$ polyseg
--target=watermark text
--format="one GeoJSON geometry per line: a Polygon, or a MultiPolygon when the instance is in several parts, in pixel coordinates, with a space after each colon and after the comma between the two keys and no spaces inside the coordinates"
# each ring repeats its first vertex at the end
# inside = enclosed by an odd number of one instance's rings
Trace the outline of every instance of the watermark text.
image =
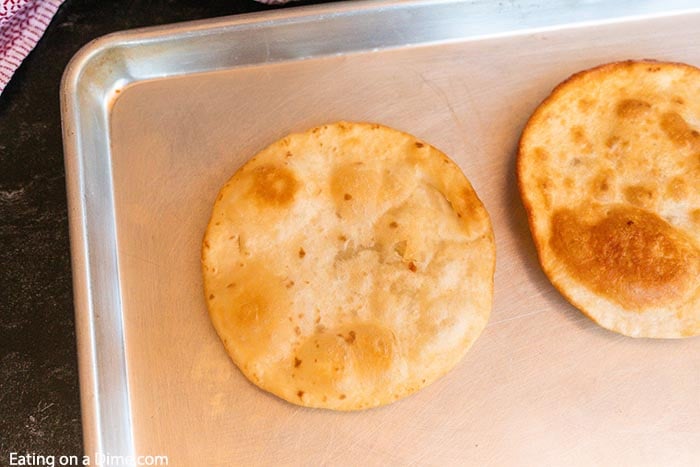
{"type": "Polygon", "coordinates": [[[164,455],[115,455],[108,453],[97,452],[93,455],[59,455],[49,454],[9,452],[9,466],[30,466],[45,467],[68,466],[168,466],[169,462],[168,456],[164,455]]]}

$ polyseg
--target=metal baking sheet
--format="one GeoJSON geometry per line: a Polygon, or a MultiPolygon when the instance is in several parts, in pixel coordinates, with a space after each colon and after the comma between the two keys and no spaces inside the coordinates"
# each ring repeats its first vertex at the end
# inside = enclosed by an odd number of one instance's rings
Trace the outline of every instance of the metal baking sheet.
{"type": "Polygon", "coordinates": [[[88,45],[70,62],[61,88],[85,446],[86,454],[167,455],[171,465],[690,465],[700,460],[700,355],[697,339],[667,341],[628,338],[600,329],[560,297],[541,272],[516,190],[514,160],[518,135],[531,112],[556,84],[576,71],[605,62],[633,58],[652,58],[700,64],[700,9],[695,1],[476,1],[350,2],[184,24],[113,34],[88,45]],[[492,216],[497,242],[495,304],[489,324],[466,358],[449,374],[419,393],[386,407],[350,414],[292,406],[250,385],[229,360],[207,317],[199,265],[200,243],[217,190],[243,162],[261,148],[285,134],[340,119],[378,122],[412,133],[445,151],[462,166],[492,216]]]}

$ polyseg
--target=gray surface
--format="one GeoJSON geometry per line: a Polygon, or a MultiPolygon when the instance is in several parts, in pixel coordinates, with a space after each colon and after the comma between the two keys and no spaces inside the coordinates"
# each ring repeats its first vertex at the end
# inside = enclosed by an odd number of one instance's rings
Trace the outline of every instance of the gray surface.
{"type": "Polygon", "coordinates": [[[557,295],[539,270],[516,193],[513,173],[514,151],[520,129],[535,106],[558,82],[582,68],[613,60],[649,57],[700,64],[699,11],[645,16],[652,10],[683,7],[695,2],[617,2],[603,9],[600,2],[562,2],[551,8],[532,2],[504,2],[487,10],[484,2],[403,2],[329,7],[122,34],[103,39],[82,52],[66,73],[62,95],[86,450],[118,453],[167,454],[174,465],[210,465],[291,463],[448,464],[465,460],[499,465],[565,463],[689,464],[700,455],[699,417],[700,363],[693,339],[671,342],[627,339],[596,327],[557,295]],[[493,218],[498,248],[495,307],[487,329],[462,364],[443,379],[406,400],[369,412],[346,414],[297,408],[255,389],[234,369],[209,323],[201,291],[199,245],[217,189],[251,154],[284,134],[336,119],[377,121],[416,134],[451,155],[468,175],[493,218]],[[631,9],[633,3],[636,18],[596,21],[631,9]],[[552,26],[581,19],[587,24],[552,26]]]}

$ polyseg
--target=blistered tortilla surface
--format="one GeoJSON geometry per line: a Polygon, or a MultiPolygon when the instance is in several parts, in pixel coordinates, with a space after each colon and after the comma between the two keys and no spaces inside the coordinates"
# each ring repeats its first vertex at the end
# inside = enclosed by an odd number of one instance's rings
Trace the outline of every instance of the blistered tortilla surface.
{"type": "Polygon", "coordinates": [[[595,321],[606,328],[629,336],[669,338],[698,335],[700,327],[700,70],[689,65],[651,61],[630,61],[609,64],[576,74],[556,88],[531,117],[521,137],[518,159],[519,184],[543,270],[564,296],[595,321]]]}
{"type": "Polygon", "coordinates": [[[294,404],[342,410],[362,409],[386,404],[428,385],[456,365],[486,325],[492,304],[495,251],[493,233],[487,212],[459,167],[436,148],[405,133],[375,124],[338,122],[286,137],[263,150],[236,172],[220,191],[203,241],[202,264],[209,315],[231,358],[252,383],[294,404]]]}

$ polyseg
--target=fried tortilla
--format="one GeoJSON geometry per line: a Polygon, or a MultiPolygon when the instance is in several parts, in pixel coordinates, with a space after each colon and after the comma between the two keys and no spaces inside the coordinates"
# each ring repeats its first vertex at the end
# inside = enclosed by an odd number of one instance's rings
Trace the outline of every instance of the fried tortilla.
{"type": "Polygon", "coordinates": [[[495,249],[490,217],[465,176],[454,162],[429,144],[403,132],[376,124],[338,122],[287,136],[261,151],[234,174],[218,194],[203,242],[202,262],[206,299],[210,317],[231,358],[250,382],[294,404],[340,410],[364,409],[393,402],[435,381],[458,363],[486,325],[492,305],[495,249]]]}
{"type": "Polygon", "coordinates": [[[603,327],[629,336],[640,337],[675,338],[700,334],[700,69],[684,64],[649,61],[628,61],[609,64],[578,73],[559,85],[534,113],[525,128],[520,141],[517,168],[520,189],[543,270],[557,289],[573,304],[603,327]]]}

